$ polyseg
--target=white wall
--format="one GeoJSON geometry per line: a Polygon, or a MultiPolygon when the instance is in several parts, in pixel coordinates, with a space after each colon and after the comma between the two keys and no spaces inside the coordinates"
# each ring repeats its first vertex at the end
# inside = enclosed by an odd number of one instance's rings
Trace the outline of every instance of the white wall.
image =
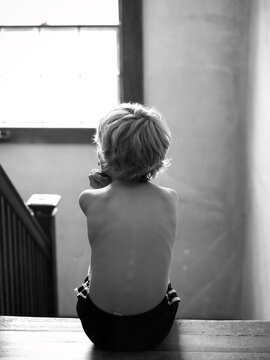
{"type": "MultiPolygon", "coordinates": [[[[245,145],[248,46],[250,5],[250,0],[145,0],[143,4],[144,14],[144,75],[145,103],[154,105],[164,113],[173,132],[174,141],[171,150],[173,165],[167,172],[158,178],[156,182],[175,188],[180,194],[179,228],[173,261],[171,280],[182,298],[178,316],[188,318],[236,318],[240,317],[243,255],[243,200],[246,176],[244,151],[245,145]]],[[[86,224],[77,202],[78,194],[88,186],[87,176],[89,169],[97,166],[93,146],[83,145],[68,145],[22,144],[2,143],[0,147],[0,161],[25,201],[33,193],[59,193],[62,197],[57,216],[57,242],[60,316],[75,316],[75,297],[72,289],[84,278],[90,255],[86,234],[86,224]]],[[[256,1],[264,25],[254,43],[258,42],[260,59],[256,66],[256,88],[259,94],[252,93],[256,104],[249,124],[252,161],[249,170],[252,181],[247,195],[254,193],[250,198],[253,211],[249,211],[250,227],[249,245],[246,249],[245,296],[262,297],[256,301],[256,312],[249,303],[245,312],[253,312],[254,317],[269,317],[269,308],[266,300],[269,296],[269,265],[266,258],[269,253],[269,229],[267,224],[269,196],[269,145],[268,104],[269,84],[262,81],[270,72],[267,59],[269,46],[269,32],[266,25],[269,21],[269,3],[265,1],[256,1]]]]}
{"type": "Polygon", "coordinates": [[[251,35],[251,72],[250,91],[248,133],[248,155],[249,159],[248,174],[249,179],[246,196],[246,208],[247,218],[245,262],[244,272],[243,313],[244,318],[255,319],[270,320],[270,229],[270,2],[266,0],[258,0],[253,2],[253,6],[252,10],[253,16],[251,35]]]}
{"type": "Polygon", "coordinates": [[[168,172],[159,182],[170,185],[178,191],[181,199],[179,216],[180,222],[172,272],[172,280],[182,299],[178,317],[209,318],[238,318],[240,314],[240,305],[242,274],[242,235],[244,166],[243,161],[244,139],[244,129],[246,118],[246,90],[249,17],[250,1],[204,0],[145,0],[144,5],[144,78],[145,100],[146,104],[153,104],[164,113],[172,130],[174,141],[171,152],[173,159],[173,165],[168,172]]]}

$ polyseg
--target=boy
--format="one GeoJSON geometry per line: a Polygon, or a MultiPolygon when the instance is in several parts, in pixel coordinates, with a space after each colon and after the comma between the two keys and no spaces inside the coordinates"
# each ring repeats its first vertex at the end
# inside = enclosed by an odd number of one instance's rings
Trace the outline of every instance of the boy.
{"type": "Polygon", "coordinates": [[[172,251],[176,236],[177,220],[177,195],[174,190],[158,186],[150,182],[151,177],[155,176],[161,168],[167,165],[165,158],[171,139],[169,130],[160,114],[153,109],[137,104],[125,103],[108,113],[99,123],[95,139],[101,172],[95,170],[90,173],[89,178],[92,189],[84,191],[80,196],[79,203],[87,219],[88,235],[91,248],[91,272],[83,285],[77,289],[78,293],[77,311],[86,334],[99,348],[115,350],[142,350],[152,348],[160,343],[168,333],[173,323],[180,299],[169,283],[169,276],[172,251]]]}

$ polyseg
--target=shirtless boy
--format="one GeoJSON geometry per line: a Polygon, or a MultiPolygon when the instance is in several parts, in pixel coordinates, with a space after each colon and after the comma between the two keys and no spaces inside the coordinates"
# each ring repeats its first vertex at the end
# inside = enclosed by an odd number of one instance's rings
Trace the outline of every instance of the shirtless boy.
{"type": "Polygon", "coordinates": [[[147,108],[139,104],[124,103],[110,112],[100,121],[96,134],[97,153],[101,169],[92,171],[89,177],[92,189],[85,190],[80,196],[79,202],[87,220],[88,235],[91,248],[91,271],[82,286],[77,288],[78,294],[77,312],[85,332],[94,344],[101,348],[113,350],[140,350],[152,348],[160,343],[168,333],[174,320],[180,299],[172,288],[169,280],[172,251],[176,236],[178,199],[175,190],[154,185],[150,180],[163,167],[167,165],[165,158],[171,139],[170,132],[161,114],[151,108],[147,108]]]}

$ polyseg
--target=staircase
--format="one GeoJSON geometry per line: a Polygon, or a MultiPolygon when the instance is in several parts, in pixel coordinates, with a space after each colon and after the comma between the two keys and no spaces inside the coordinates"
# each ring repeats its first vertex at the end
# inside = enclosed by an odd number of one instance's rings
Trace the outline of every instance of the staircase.
{"type": "Polygon", "coordinates": [[[22,199],[0,164],[0,315],[37,316],[57,316],[57,296],[55,238],[55,213],[60,199],[60,195],[35,195],[30,198],[26,205],[22,199]]]}

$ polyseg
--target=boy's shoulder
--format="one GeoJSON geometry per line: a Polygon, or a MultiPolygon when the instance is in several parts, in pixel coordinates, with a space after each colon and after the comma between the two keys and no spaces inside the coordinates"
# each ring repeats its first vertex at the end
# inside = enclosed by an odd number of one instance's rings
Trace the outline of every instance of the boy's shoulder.
{"type": "Polygon", "coordinates": [[[155,189],[161,194],[166,197],[175,201],[177,201],[179,200],[179,196],[177,192],[173,189],[169,187],[166,187],[155,184],[152,184],[155,189]]]}
{"type": "Polygon", "coordinates": [[[86,213],[86,211],[89,205],[92,205],[105,194],[108,190],[108,186],[105,186],[107,187],[96,189],[87,189],[82,192],[79,196],[79,204],[83,212],[86,213]]]}
{"type": "Polygon", "coordinates": [[[177,198],[178,198],[178,193],[173,189],[169,187],[162,187],[163,191],[164,191],[168,194],[177,198]]]}

